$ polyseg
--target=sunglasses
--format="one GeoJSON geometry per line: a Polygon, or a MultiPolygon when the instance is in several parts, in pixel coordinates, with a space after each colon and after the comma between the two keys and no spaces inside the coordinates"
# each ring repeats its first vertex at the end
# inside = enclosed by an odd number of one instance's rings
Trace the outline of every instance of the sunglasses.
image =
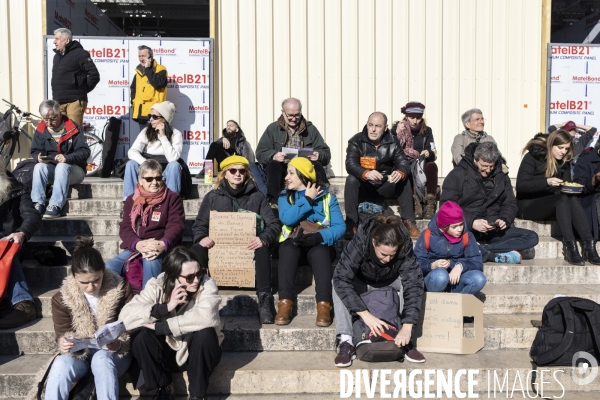
{"type": "Polygon", "coordinates": [[[247,170],[243,168],[239,169],[235,168],[228,169],[228,171],[233,175],[235,175],[237,171],[241,175],[245,175],[246,171],[247,170]]]}
{"type": "Polygon", "coordinates": [[[146,182],[151,183],[153,181],[155,181],[159,182],[163,180],[163,176],[161,175],[153,177],[142,177],[141,179],[145,180],[146,182]]]}
{"type": "Polygon", "coordinates": [[[202,275],[200,271],[199,271],[196,273],[185,276],[183,275],[179,275],[180,278],[184,278],[188,284],[192,284],[196,278],[201,279],[201,275],[202,275]]]}
{"type": "Polygon", "coordinates": [[[150,120],[154,120],[161,119],[164,117],[153,114],[149,114],[148,117],[150,120]]]}

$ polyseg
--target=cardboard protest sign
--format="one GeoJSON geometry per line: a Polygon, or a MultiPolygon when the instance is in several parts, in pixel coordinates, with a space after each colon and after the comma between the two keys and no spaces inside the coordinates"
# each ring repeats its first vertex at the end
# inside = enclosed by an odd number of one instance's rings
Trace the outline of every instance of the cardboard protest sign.
{"type": "Polygon", "coordinates": [[[210,211],[209,236],[216,244],[209,251],[209,268],[211,276],[219,286],[255,287],[255,274],[254,251],[246,248],[251,239],[256,236],[256,213],[226,212],[210,211]]]}
{"type": "Polygon", "coordinates": [[[473,295],[467,295],[452,293],[438,293],[426,292],[424,298],[420,321],[415,332],[419,351],[458,354],[473,354],[480,350],[484,345],[483,318],[483,303],[473,295]],[[465,316],[469,322],[465,325],[465,316]]]}

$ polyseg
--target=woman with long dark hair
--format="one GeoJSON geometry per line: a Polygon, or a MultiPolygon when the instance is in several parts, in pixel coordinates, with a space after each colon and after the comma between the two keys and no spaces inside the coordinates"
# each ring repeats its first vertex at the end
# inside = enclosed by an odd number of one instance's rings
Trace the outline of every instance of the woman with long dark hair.
{"type": "Polygon", "coordinates": [[[391,131],[396,133],[402,147],[408,160],[412,162],[418,162],[422,157],[426,161],[423,169],[427,180],[424,202],[416,192],[414,195],[415,219],[431,219],[435,215],[437,202],[436,197],[438,182],[438,168],[435,162],[437,154],[432,131],[423,117],[425,105],[419,102],[410,101],[400,111],[405,115],[403,119],[393,126],[391,131]],[[423,209],[423,202],[425,205],[425,212],[423,209]]]}
{"type": "Polygon", "coordinates": [[[247,245],[247,250],[254,250],[254,255],[256,275],[255,285],[259,303],[259,310],[260,322],[264,324],[273,324],[274,301],[271,288],[271,267],[269,246],[276,242],[281,224],[275,216],[265,196],[258,190],[249,168],[248,160],[240,156],[230,156],[220,163],[221,170],[212,191],[205,195],[192,228],[193,238],[193,244],[190,249],[198,255],[203,265],[208,265],[208,250],[215,245],[215,241],[209,236],[211,211],[226,212],[236,212],[240,210],[250,211],[259,215],[264,222],[264,229],[256,234],[247,245]]]}
{"type": "Polygon", "coordinates": [[[282,192],[278,201],[279,217],[284,225],[280,236],[278,273],[279,277],[279,301],[278,312],[275,318],[275,323],[281,325],[290,324],[294,295],[294,284],[297,268],[302,258],[306,258],[312,269],[315,281],[317,309],[316,326],[329,326],[332,322],[330,312],[332,308],[332,278],[333,270],[332,263],[335,257],[334,243],[344,235],[346,228],[336,196],[329,191],[328,185],[322,182],[317,182],[317,176],[314,166],[306,157],[296,157],[288,163],[285,181],[287,190],[282,192]],[[314,233],[309,232],[301,225],[306,222],[320,225],[314,233]]]}
{"type": "Polygon", "coordinates": [[[153,104],[150,112],[148,125],[140,132],[128,152],[129,160],[126,165],[124,179],[124,194],[123,201],[134,192],[138,179],[138,167],[149,158],[157,159],[161,164],[168,163],[163,172],[166,186],[174,192],[179,193],[181,189],[182,175],[182,167],[179,163],[183,148],[183,137],[181,132],[171,126],[175,111],[175,105],[169,101],[153,104]]]}
{"type": "Polygon", "coordinates": [[[52,297],[52,315],[59,354],[52,364],[45,388],[45,399],[68,399],[72,384],[85,376],[90,369],[93,374],[98,398],[117,400],[119,396],[119,388],[118,377],[125,373],[131,361],[129,353],[129,336],[125,333],[118,339],[101,349],[86,348],[75,352],[70,351],[74,347],[73,339],[95,339],[94,333],[103,326],[116,320],[124,304],[131,299],[132,294],[128,284],[110,270],[105,269],[105,264],[99,251],[93,247],[93,238],[85,237],[77,237],[78,245],[72,255],[71,275],[65,279],[59,292],[52,297]]]}
{"type": "Polygon", "coordinates": [[[206,273],[206,268],[194,253],[182,246],[174,247],[163,260],[163,272],[156,278],[150,280],[140,294],[135,296],[123,309],[119,316],[128,330],[143,327],[132,342],[132,352],[142,371],[147,391],[156,389],[156,399],[171,399],[170,385],[172,381],[171,372],[187,371],[189,384],[190,399],[198,399],[206,397],[210,375],[220,360],[222,335],[220,331],[219,305],[221,301],[216,284],[206,273]]]}
{"type": "Polygon", "coordinates": [[[563,249],[564,259],[572,265],[584,265],[586,260],[593,264],[600,265],[600,258],[596,252],[595,243],[591,231],[581,204],[576,196],[560,192],[560,185],[571,180],[571,162],[573,155],[572,136],[564,130],[558,130],[548,135],[539,134],[529,141],[523,150],[525,154],[519,169],[516,182],[518,214],[519,218],[537,221],[556,220],[563,235],[563,249]],[[583,243],[583,258],[578,250],[574,232],[574,228],[583,243]]]}
{"type": "Polygon", "coordinates": [[[425,362],[425,358],[412,344],[412,330],[419,318],[424,288],[422,272],[414,253],[411,237],[400,219],[395,216],[386,216],[381,214],[370,218],[360,224],[356,234],[344,250],[334,272],[333,279],[333,298],[336,323],[336,336],[339,343],[339,351],[334,363],[338,367],[349,367],[356,356],[354,344],[352,315],[357,315],[376,336],[382,334],[389,328],[388,323],[376,317],[369,311],[361,297],[362,294],[377,288],[390,287],[400,292],[400,301],[398,313],[400,325],[395,327],[397,334],[394,341],[398,347],[406,349],[405,358],[412,362],[425,362]]]}

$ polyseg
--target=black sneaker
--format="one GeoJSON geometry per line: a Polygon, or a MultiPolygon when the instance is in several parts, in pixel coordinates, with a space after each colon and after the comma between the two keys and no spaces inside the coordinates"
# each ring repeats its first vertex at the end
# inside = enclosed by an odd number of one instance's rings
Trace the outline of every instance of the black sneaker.
{"type": "Polygon", "coordinates": [[[535,258],[535,248],[529,248],[527,249],[517,251],[521,254],[523,260],[530,260],[535,258]]]}
{"type": "Polygon", "coordinates": [[[356,222],[350,219],[346,219],[346,229],[344,237],[344,239],[349,240],[351,240],[355,235],[357,231],[357,226],[356,222]]]}
{"type": "Polygon", "coordinates": [[[46,210],[46,207],[44,203],[35,203],[34,207],[39,214],[43,216],[46,210]]]}
{"type": "Polygon", "coordinates": [[[195,178],[200,179],[204,179],[205,175],[205,170],[203,169],[195,175],[195,178]]]}
{"type": "Polygon", "coordinates": [[[405,346],[405,359],[409,361],[409,362],[418,363],[423,363],[426,361],[425,358],[422,353],[420,353],[411,343],[409,346],[405,346]]]}
{"type": "Polygon", "coordinates": [[[50,204],[46,209],[45,213],[43,214],[43,218],[46,219],[51,219],[61,217],[61,208],[55,205],[50,204]]]}
{"type": "Polygon", "coordinates": [[[338,356],[335,358],[334,363],[336,367],[348,367],[352,365],[352,360],[356,359],[355,348],[349,342],[345,341],[340,344],[338,356]]]}
{"type": "Polygon", "coordinates": [[[171,393],[171,389],[170,386],[164,386],[159,388],[158,388],[153,398],[153,400],[171,400],[175,398],[171,393]]]}

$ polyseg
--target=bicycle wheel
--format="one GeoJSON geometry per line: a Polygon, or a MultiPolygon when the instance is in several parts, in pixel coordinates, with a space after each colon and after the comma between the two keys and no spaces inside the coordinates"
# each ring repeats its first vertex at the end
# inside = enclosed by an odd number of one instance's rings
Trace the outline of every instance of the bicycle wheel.
{"type": "Polygon", "coordinates": [[[103,141],[97,136],[91,133],[84,133],[84,137],[91,151],[87,161],[86,176],[94,176],[101,170],[102,166],[102,161],[103,141]]]}

